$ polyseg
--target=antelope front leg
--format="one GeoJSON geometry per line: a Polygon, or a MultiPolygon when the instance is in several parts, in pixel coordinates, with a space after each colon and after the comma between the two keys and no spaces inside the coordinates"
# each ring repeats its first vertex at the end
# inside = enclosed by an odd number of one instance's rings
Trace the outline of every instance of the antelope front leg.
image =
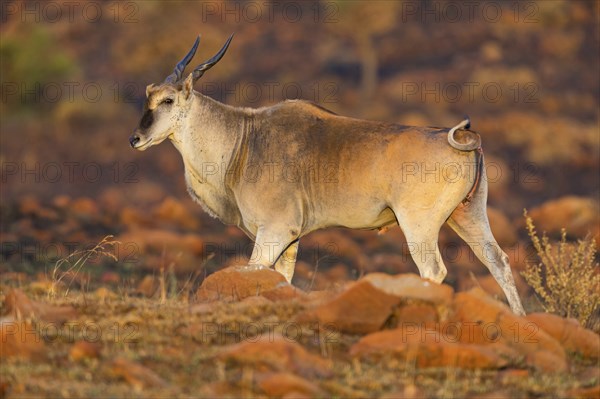
{"type": "Polygon", "coordinates": [[[293,274],[293,267],[295,263],[295,258],[297,247],[297,239],[289,234],[289,230],[285,233],[275,230],[271,230],[264,228],[259,228],[256,237],[255,244],[248,266],[255,268],[272,268],[277,262],[282,268],[277,267],[277,271],[283,274],[289,282],[293,274]],[[278,262],[284,251],[287,253],[283,255],[286,259],[278,262]],[[288,261],[293,255],[293,260],[290,265],[288,261]],[[289,257],[286,250],[290,250],[289,257]]]}
{"type": "Polygon", "coordinates": [[[287,248],[281,255],[274,265],[276,271],[284,275],[284,276],[290,285],[293,277],[295,266],[298,249],[299,239],[290,244],[287,248]]]}

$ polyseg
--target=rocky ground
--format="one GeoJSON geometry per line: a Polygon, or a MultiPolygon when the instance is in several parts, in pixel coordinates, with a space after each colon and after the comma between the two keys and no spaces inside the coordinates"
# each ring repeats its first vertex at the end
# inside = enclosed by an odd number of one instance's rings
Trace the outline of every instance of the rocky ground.
{"type": "Polygon", "coordinates": [[[191,296],[166,297],[159,292],[150,298],[110,288],[66,291],[64,284],[54,285],[53,296],[49,296],[51,281],[32,281],[17,275],[3,276],[1,329],[2,339],[1,390],[6,397],[293,397],[383,397],[387,398],[450,397],[508,398],[513,397],[596,397],[600,394],[599,335],[578,325],[576,321],[538,312],[520,318],[479,288],[457,293],[448,285],[435,285],[412,274],[393,276],[376,272],[334,289],[305,292],[286,283],[281,275],[269,270],[249,271],[233,267],[211,274],[191,296]]]}

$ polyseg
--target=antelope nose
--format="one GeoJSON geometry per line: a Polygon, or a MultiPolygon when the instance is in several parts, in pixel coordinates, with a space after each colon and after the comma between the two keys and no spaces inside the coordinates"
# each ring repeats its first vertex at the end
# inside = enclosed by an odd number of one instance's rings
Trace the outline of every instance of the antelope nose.
{"type": "Polygon", "coordinates": [[[135,148],[135,145],[140,141],[140,137],[138,135],[134,134],[130,136],[129,141],[132,148],[135,148]]]}

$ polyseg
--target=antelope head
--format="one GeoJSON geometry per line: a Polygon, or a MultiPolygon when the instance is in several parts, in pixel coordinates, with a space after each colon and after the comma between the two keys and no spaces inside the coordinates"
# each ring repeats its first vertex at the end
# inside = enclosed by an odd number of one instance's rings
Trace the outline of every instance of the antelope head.
{"type": "Polygon", "coordinates": [[[193,85],[204,73],[218,62],[226,52],[233,37],[233,33],[217,54],[197,67],[183,80],[182,75],[185,68],[194,56],[200,41],[199,35],[193,46],[183,59],[176,65],[173,72],[161,83],[157,85],[153,84],[148,85],[146,89],[146,99],[143,111],[143,115],[138,126],[128,140],[132,148],[142,151],[154,145],[159,144],[170,136],[174,135],[184,120],[193,98],[193,85]]]}

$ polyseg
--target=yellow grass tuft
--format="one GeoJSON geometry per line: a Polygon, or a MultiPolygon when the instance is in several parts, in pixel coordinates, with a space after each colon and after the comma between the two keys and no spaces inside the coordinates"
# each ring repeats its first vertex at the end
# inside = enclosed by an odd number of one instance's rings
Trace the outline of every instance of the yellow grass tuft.
{"type": "Polygon", "coordinates": [[[534,290],[545,310],[563,317],[569,317],[577,319],[581,325],[590,328],[594,328],[597,321],[592,316],[597,313],[600,302],[600,280],[599,265],[595,262],[597,249],[595,240],[590,237],[578,240],[576,244],[567,242],[566,230],[562,229],[560,242],[552,244],[544,232],[540,240],[537,233],[533,221],[524,209],[527,230],[540,262],[528,262],[525,270],[521,273],[527,282],[534,290]]]}
{"type": "Polygon", "coordinates": [[[56,296],[58,291],[58,287],[62,284],[65,279],[70,278],[65,295],[67,295],[71,285],[90,258],[97,256],[100,257],[107,257],[117,262],[117,257],[110,250],[121,242],[114,240],[112,234],[105,237],[92,248],[84,250],[78,250],[67,256],[58,260],[54,265],[51,276],[51,285],[48,291],[48,297],[52,298],[56,296]]]}

